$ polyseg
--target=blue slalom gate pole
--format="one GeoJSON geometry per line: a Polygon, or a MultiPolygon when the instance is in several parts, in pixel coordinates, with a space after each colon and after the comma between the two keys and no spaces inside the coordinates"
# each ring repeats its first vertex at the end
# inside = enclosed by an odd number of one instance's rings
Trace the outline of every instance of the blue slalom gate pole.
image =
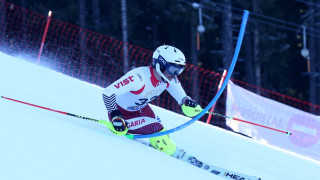
{"type": "Polygon", "coordinates": [[[216,102],[221,95],[227,85],[228,82],[234,69],[240,50],[244,35],[249,15],[249,11],[245,10],[244,9],[240,30],[238,37],[237,43],[233,57],[230,67],[226,76],[225,80],[220,89],[216,95],[206,107],[199,114],[189,121],[175,128],[165,131],[152,134],[144,135],[136,135],[130,134],[132,135],[127,135],[125,136],[131,139],[146,138],[147,138],[160,136],[172,133],[180,130],[190,125],[199,119],[205,114],[209,111],[209,110],[216,102]]]}

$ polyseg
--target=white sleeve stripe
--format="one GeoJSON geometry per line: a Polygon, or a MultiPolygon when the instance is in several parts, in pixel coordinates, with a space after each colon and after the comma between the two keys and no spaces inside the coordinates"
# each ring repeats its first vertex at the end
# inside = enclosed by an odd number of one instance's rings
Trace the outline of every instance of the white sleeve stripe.
{"type": "Polygon", "coordinates": [[[116,103],[116,95],[114,94],[110,95],[112,96],[108,96],[104,94],[103,95],[103,100],[106,107],[109,113],[110,112],[114,110],[117,110],[118,109],[116,103]]]}

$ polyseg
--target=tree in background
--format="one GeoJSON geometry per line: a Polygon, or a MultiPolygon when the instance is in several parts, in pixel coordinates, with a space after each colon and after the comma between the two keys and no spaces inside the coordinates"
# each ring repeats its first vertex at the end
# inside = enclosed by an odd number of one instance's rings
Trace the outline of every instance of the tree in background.
{"type": "MultiPolygon", "coordinates": [[[[231,60],[243,9],[247,9],[251,12],[245,37],[233,78],[297,98],[319,104],[320,99],[316,92],[319,91],[319,77],[317,76],[320,71],[318,63],[319,53],[315,47],[319,46],[319,31],[311,31],[319,28],[318,8],[320,4],[319,0],[306,1],[302,0],[285,1],[279,0],[257,1],[243,0],[234,1],[228,0],[165,0],[161,1],[155,0],[142,1],[138,0],[126,1],[128,37],[128,43],[136,45],[152,50],[162,44],[170,44],[180,48],[185,54],[191,64],[221,73],[227,67],[231,60]],[[306,63],[300,53],[301,47],[297,44],[301,43],[301,39],[296,38],[302,34],[298,27],[307,21],[307,32],[312,71],[313,76],[305,75],[306,69],[306,63]],[[203,24],[206,28],[200,39],[201,50],[195,50],[195,36],[198,17],[197,11],[192,6],[193,1],[202,5],[203,19],[203,24]]],[[[44,1],[38,0],[6,0],[39,13],[46,15],[49,10],[53,10],[53,17],[106,35],[119,40],[123,39],[121,12],[121,1],[99,0],[63,0],[48,0],[44,1]]]]}
{"type": "MultiPolygon", "coordinates": [[[[310,54],[310,73],[308,73],[309,79],[309,84],[310,92],[309,90],[310,97],[309,101],[312,103],[316,104],[320,104],[320,96],[319,92],[320,82],[320,51],[319,53],[320,41],[319,37],[320,35],[320,31],[314,31],[310,31],[315,34],[317,38],[312,37],[308,39],[308,42],[310,54]]],[[[319,10],[320,6],[320,0],[314,0],[309,2],[308,5],[308,11],[307,13],[308,15],[306,19],[307,23],[307,28],[320,30],[320,23],[319,25],[320,18],[320,14],[319,10]]]]}

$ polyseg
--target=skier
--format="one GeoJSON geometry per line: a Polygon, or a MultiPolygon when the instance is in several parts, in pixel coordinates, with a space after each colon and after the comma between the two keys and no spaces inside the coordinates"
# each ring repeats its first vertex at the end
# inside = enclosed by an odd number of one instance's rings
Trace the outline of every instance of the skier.
{"type": "MultiPolygon", "coordinates": [[[[153,52],[153,62],[151,66],[140,67],[133,69],[104,89],[103,94],[103,100],[108,112],[109,119],[111,123],[107,123],[107,126],[112,133],[121,136],[127,134],[150,134],[165,131],[165,130],[159,118],[150,107],[148,103],[157,98],[166,89],[175,99],[181,107],[184,114],[189,117],[193,117],[200,113],[202,109],[198,103],[187,96],[178,79],[177,76],[184,70],[186,62],[184,54],[178,49],[172,46],[166,45],[161,45],[153,52]]],[[[149,138],[150,143],[154,148],[166,153],[177,158],[180,149],[176,148],[175,144],[168,135],[161,136],[149,138]]]]}

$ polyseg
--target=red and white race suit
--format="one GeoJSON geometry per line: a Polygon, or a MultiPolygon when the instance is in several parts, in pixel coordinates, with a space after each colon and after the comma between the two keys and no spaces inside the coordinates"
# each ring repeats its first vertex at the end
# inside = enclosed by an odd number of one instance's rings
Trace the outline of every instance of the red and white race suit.
{"type": "Polygon", "coordinates": [[[125,120],[129,129],[128,133],[137,134],[149,134],[161,131],[163,128],[157,115],[155,115],[153,111],[148,104],[150,102],[156,98],[166,89],[176,100],[180,105],[183,99],[187,96],[179,81],[172,80],[170,83],[171,84],[158,81],[154,74],[154,70],[151,66],[146,67],[142,67],[136,68],[130,71],[123,76],[103,90],[103,99],[109,114],[110,119],[110,113],[115,110],[120,110],[122,116],[125,120]]]}

